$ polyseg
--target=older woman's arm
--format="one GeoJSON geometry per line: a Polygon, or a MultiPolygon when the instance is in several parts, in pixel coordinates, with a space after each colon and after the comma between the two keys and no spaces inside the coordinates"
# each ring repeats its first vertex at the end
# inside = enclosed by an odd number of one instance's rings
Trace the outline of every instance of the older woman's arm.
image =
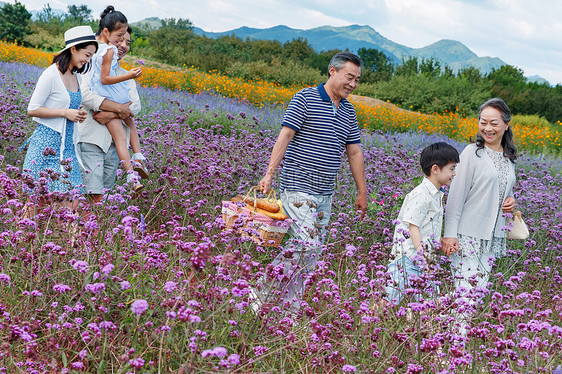
{"type": "Polygon", "coordinates": [[[515,211],[516,205],[516,201],[514,197],[513,196],[513,186],[507,194],[507,196],[502,205],[502,211],[505,213],[511,213],[515,211]]]}
{"type": "Polygon", "coordinates": [[[460,161],[456,169],[456,175],[451,184],[447,198],[445,221],[445,226],[443,238],[443,251],[448,255],[456,250],[455,247],[458,247],[458,240],[457,238],[459,222],[462,214],[463,208],[471,186],[475,168],[473,157],[476,157],[472,148],[463,150],[460,156],[460,161]]]}

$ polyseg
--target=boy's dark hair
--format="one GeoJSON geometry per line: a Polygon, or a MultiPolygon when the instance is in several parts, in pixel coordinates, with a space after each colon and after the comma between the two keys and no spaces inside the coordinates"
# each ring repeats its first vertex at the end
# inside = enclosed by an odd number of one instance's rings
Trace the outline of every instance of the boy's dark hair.
{"type": "MultiPolygon", "coordinates": [[[[71,52],[71,48],[68,48],[61,53],[53,57],[52,63],[57,64],[60,71],[63,75],[67,71],[70,65],[72,55],[71,52]]],[[[72,73],[77,73],[82,74],[88,72],[91,66],[90,61],[78,69],[73,67],[72,73]]],[[[90,45],[94,45],[97,51],[98,47],[98,43],[94,41],[90,41],[75,45],[76,50],[80,50],[85,48],[90,45]]]]}
{"type": "Polygon", "coordinates": [[[458,163],[460,160],[458,151],[452,146],[444,142],[437,142],[428,146],[422,150],[420,158],[420,164],[423,171],[426,176],[430,175],[432,166],[437,165],[440,169],[452,162],[458,163]]]}

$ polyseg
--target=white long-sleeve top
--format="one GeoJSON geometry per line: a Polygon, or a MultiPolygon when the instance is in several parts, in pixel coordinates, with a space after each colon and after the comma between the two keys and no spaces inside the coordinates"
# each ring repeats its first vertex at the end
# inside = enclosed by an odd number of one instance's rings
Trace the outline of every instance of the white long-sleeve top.
{"type": "MultiPolygon", "coordinates": [[[[445,225],[443,238],[457,238],[457,234],[465,235],[490,241],[492,234],[496,237],[505,237],[507,232],[500,230],[505,224],[505,219],[497,209],[500,205],[499,196],[499,182],[498,173],[491,158],[483,148],[476,153],[477,145],[473,143],[468,145],[460,155],[460,161],[456,169],[456,175],[451,184],[446,204],[445,225]],[[496,226],[496,217],[498,221],[496,226]]],[[[516,180],[514,163],[509,162],[508,181],[504,195],[504,199],[513,195],[513,189],[516,180]]]]}
{"type": "MultiPolygon", "coordinates": [[[[28,105],[28,111],[38,109],[41,107],[52,109],[69,109],[70,105],[70,96],[64,84],[59,70],[56,64],[52,64],[42,73],[38,80],[28,105]]],[[[63,117],[48,118],[32,117],[33,120],[48,127],[61,134],[62,139],[60,154],[60,159],[63,160],[63,154],[64,142],[66,131],[66,123],[67,119],[63,117]]],[[[78,131],[74,131],[73,136],[73,142],[76,147],[79,137],[78,131]]],[[[79,87],[81,86],[81,76],[76,74],[79,87]]],[[[81,162],[79,155],[78,157],[79,164],[81,162]]]]}
{"type": "MultiPolygon", "coordinates": [[[[42,73],[38,80],[34,91],[30,99],[28,106],[28,110],[35,110],[41,107],[53,109],[68,109],[70,106],[70,96],[62,80],[60,73],[56,64],[52,64],[42,73]]],[[[46,118],[32,117],[33,120],[46,126],[62,134],[66,124],[66,117],[46,118]]],[[[77,74],[76,76],[80,87],[81,84],[81,76],[77,74]]]]}

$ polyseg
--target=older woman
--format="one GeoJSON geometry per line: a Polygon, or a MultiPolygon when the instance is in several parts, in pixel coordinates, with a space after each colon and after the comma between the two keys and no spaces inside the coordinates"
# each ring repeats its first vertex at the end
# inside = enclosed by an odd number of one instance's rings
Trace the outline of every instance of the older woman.
{"type": "Polygon", "coordinates": [[[467,146],[462,153],[456,170],[457,174],[451,185],[446,208],[443,250],[451,258],[457,289],[466,295],[474,286],[486,287],[491,269],[493,259],[505,255],[506,247],[506,232],[502,229],[505,225],[505,213],[511,213],[515,208],[515,200],[513,196],[513,189],[516,180],[514,164],[517,154],[510,125],[511,116],[510,109],[502,99],[494,98],[481,105],[479,113],[479,127],[476,142],[467,146]]]}

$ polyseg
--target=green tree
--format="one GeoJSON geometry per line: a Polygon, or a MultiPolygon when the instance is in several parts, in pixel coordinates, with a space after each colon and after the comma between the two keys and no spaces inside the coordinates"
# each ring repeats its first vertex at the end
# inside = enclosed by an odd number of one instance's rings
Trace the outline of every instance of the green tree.
{"type": "Polygon", "coordinates": [[[283,52],[283,48],[282,44],[278,41],[272,40],[253,40],[248,38],[245,42],[247,46],[248,51],[251,56],[253,61],[262,61],[271,62],[274,58],[278,58],[282,56],[283,52]]]}
{"type": "Polygon", "coordinates": [[[14,5],[7,3],[2,7],[0,9],[0,40],[5,40],[9,42],[15,42],[19,43],[23,42],[24,38],[30,31],[30,26],[31,14],[26,10],[25,6],[16,0],[14,5]]]}
{"type": "Polygon", "coordinates": [[[388,81],[391,77],[394,71],[394,66],[384,52],[373,48],[363,48],[358,49],[358,56],[363,60],[364,68],[362,74],[362,81],[388,81]]]}
{"type": "Polygon", "coordinates": [[[493,68],[486,78],[487,80],[491,81],[494,85],[509,86],[514,86],[524,84],[526,84],[526,79],[522,70],[516,67],[509,65],[504,65],[499,68],[493,68]]]}
{"type": "Polygon", "coordinates": [[[193,26],[192,22],[188,19],[184,19],[180,18],[176,20],[175,18],[166,18],[168,19],[161,20],[162,29],[163,28],[168,28],[178,30],[186,30],[191,31],[193,30],[193,26]]]}
{"type": "Polygon", "coordinates": [[[69,5],[67,8],[68,14],[68,18],[74,23],[84,23],[92,21],[92,10],[86,5],[69,5]]]}
{"type": "MultiPolygon", "coordinates": [[[[182,26],[178,27],[178,22],[174,19],[163,20],[164,26],[150,33],[149,37],[149,41],[154,53],[154,58],[166,63],[178,65],[184,63],[182,60],[182,55],[185,54],[188,49],[188,44],[195,35],[191,29],[183,28],[186,24],[184,22],[180,22],[182,26]]],[[[192,22],[185,20],[190,24],[192,22]]]]}
{"type": "Polygon", "coordinates": [[[408,77],[409,76],[416,76],[420,73],[419,65],[417,57],[410,56],[406,59],[403,59],[401,64],[396,67],[395,71],[395,75],[404,76],[408,77]]]}
{"type": "Polygon", "coordinates": [[[310,67],[318,70],[323,75],[328,76],[328,69],[329,63],[333,56],[338,53],[343,52],[338,49],[333,49],[326,51],[322,51],[319,53],[314,53],[307,57],[304,62],[310,67]]]}
{"type": "Polygon", "coordinates": [[[440,76],[441,74],[441,65],[439,61],[434,59],[435,58],[431,58],[429,59],[422,59],[421,63],[419,65],[419,73],[429,78],[436,78],[440,76]]]}
{"type": "Polygon", "coordinates": [[[448,79],[451,78],[455,78],[455,74],[453,70],[447,65],[445,65],[441,72],[441,77],[448,79]]]}
{"type": "Polygon", "coordinates": [[[285,58],[289,58],[294,60],[303,61],[310,56],[315,53],[314,49],[311,46],[306,39],[300,37],[284,43],[283,48],[283,54],[285,58]]]}
{"type": "Polygon", "coordinates": [[[492,69],[492,72],[487,75],[486,79],[491,85],[490,93],[492,97],[500,97],[508,104],[512,112],[513,113],[524,114],[529,101],[526,79],[521,69],[510,65],[504,65],[497,69],[492,69]]]}
{"type": "Polygon", "coordinates": [[[469,66],[459,70],[457,74],[457,78],[466,80],[467,81],[473,84],[478,84],[482,79],[482,75],[481,71],[477,68],[473,66],[469,66]]]}
{"type": "Polygon", "coordinates": [[[61,21],[61,17],[54,14],[54,13],[49,3],[48,3],[43,6],[43,7],[42,11],[37,14],[37,23],[48,23],[53,21],[54,20],[61,21]]]}

